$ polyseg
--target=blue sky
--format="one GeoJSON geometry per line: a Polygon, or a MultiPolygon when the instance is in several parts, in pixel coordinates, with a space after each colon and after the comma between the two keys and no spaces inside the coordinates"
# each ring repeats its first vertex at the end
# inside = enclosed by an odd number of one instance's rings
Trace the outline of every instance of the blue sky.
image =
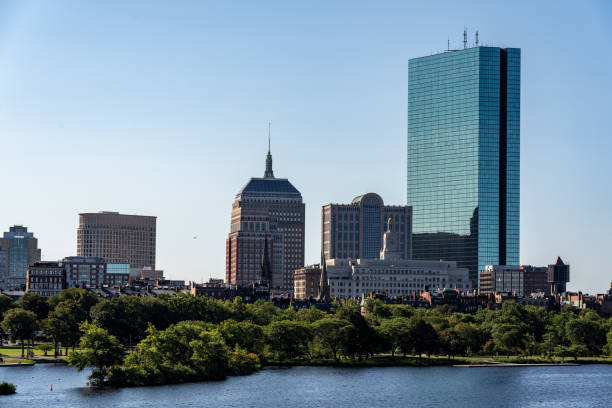
{"type": "Polygon", "coordinates": [[[38,236],[45,260],[76,254],[77,213],[106,210],[158,216],[157,263],[171,278],[193,280],[224,276],[224,249],[233,198],[249,177],[263,175],[267,140],[267,122],[272,121],[272,148],[275,176],[289,178],[302,193],[306,204],[306,262],[317,263],[320,249],[320,207],[328,202],[349,202],[354,196],[371,191],[379,193],[388,204],[405,204],[406,175],[407,59],[444,50],[450,37],[451,47],[461,47],[463,27],[468,28],[470,44],[477,28],[483,44],[522,48],[521,263],[546,265],[559,254],[572,265],[570,288],[602,293],[612,282],[612,268],[606,257],[612,249],[612,217],[608,208],[612,198],[612,132],[610,127],[612,84],[612,6],[607,1],[563,2],[407,2],[285,2],[15,1],[0,0],[0,143],[2,182],[0,201],[0,231],[14,224],[25,224],[38,236]]]}

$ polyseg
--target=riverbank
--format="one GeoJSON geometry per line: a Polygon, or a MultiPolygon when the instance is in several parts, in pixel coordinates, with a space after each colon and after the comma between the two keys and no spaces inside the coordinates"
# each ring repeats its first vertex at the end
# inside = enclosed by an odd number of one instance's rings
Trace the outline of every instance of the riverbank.
{"type": "Polygon", "coordinates": [[[264,364],[264,368],[291,367],[303,366],[308,367],[341,367],[345,368],[376,367],[425,367],[442,366],[465,367],[489,367],[493,366],[502,367],[525,366],[565,366],[588,364],[612,364],[612,358],[579,358],[575,360],[563,360],[559,358],[527,357],[508,357],[486,356],[449,358],[438,356],[430,357],[405,357],[386,358],[382,357],[362,360],[348,360],[344,359],[336,360],[315,359],[311,360],[275,361],[269,361],[264,364]]]}

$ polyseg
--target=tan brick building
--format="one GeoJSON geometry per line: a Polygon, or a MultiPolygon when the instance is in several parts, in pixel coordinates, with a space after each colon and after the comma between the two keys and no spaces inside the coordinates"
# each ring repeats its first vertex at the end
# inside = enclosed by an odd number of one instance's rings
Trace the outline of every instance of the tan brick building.
{"type": "Polygon", "coordinates": [[[320,265],[316,264],[314,265],[310,265],[297,269],[294,274],[294,299],[309,299],[311,298],[316,299],[319,295],[319,291],[321,275],[321,270],[320,265]]]}
{"type": "Polygon", "coordinates": [[[272,156],[268,150],[264,178],[251,178],[236,196],[232,207],[230,233],[226,241],[226,282],[230,284],[247,285],[259,280],[264,246],[267,240],[272,272],[271,287],[291,291],[294,287],[294,271],[304,265],[305,206],[300,193],[287,179],[275,178],[272,169],[272,156]]]}
{"type": "Polygon", "coordinates": [[[100,257],[109,263],[128,263],[131,269],[139,269],[147,266],[155,270],[156,248],[156,216],[127,215],[116,212],[99,212],[97,213],[79,213],[79,226],[77,232],[77,255],[83,257],[100,257]]]}

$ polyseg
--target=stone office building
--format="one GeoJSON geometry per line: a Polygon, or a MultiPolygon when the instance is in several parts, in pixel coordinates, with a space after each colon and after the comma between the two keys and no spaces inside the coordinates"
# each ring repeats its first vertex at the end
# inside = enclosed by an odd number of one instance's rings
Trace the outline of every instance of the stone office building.
{"type": "Polygon", "coordinates": [[[46,297],[58,294],[67,287],[66,280],[66,269],[61,263],[55,262],[42,262],[38,261],[28,267],[26,274],[26,292],[31,292],[46,297]]]}
{"type": "Polygon", "coordinates": [[[230,232],[226,241],[226,283],[241,286],[249,285],[261,279],[260,267],[265,246],[267,246],[272,269],[270,287],[289,292],[294,289],[294,271],[304,266],[305,230],[305,207],[300,192],[286,179],[276,178],[273,172],[271,154],[269,150],[266,159],[266,169],[262,178],[251,178],[236,196],[232,206],[230,232]]]}
{"type": "Polygon", "coordinates": [[[381,197],[373,192],[357,197],[349,204],[328,204],[322,208],[322,246],[325,259],[377,259],[383,244],[383,235],[387,230],[387,221],[391,218],[393,227],[398,236],[399,248],[402,259],[411,259],[412,225],[412,208],[408,206],[391,206],[385,205],[381,197]]]}
{"type": "Polygon", "coordinates": [[[403,259],[403,251],[401,245],[401,234],[393,231],[390,221],[383,238],[383,248],[379,253],[379,259],[332,259],[326,262],[328,276],[330,296],[340,298],[358,297],[363,294],[380,293],[392,298],[396,298],[420,293],[425,290],[434,290],[453,289],[462,292],[468,292],[472,290],[468,268],[458,268],[455,261],[428,261],[403,259]]]}
{"type": "Polygon", "coordinates": [[[149,267],[155,270],[156,252],[156,216],[129,215],[104,211],[97,213],[79,213],[79,226],[77,232],[77,256],[84,257],[96,257],[103,258],[110,263],[128,264],[138,274],[141,267],[149,267]]]}

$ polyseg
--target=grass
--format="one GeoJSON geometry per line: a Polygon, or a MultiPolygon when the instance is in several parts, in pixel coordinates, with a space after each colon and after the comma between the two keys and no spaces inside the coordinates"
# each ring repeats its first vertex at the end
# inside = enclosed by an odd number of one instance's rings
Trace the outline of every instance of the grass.
{"type": "Polygon", "coordinates": [[[284,361],[268,361],[263,365],[267,367],[311,366],[350,367],[396,367],[394,366],[417,367],[444,366],[466,364],[504,363],[525,364],[554,364],[563,363],[596,364],[612,364],[612,358],[608,357],[587,357],[575,359],[566,357],[564,361],[560,357],[522,356],[509,356],[511,357],[489,356],[457,357],[450,359],[446,356],[435,356],[418,358],[413,356],[407,357],[399,357],[383,356],[364,360],[341,359],[337,361],[330,359],[296,360],[284,361]]]}
{"type": "MultiPolygon", "coordinates": [[[[9,356],[21,356],[21,345],[16,345],[12,346],[0,346],[0,355],[9,356]]],[[[45,355],[44,351],[41,344],[37,344],[33,349],[35,357],[44,357],[45,355]]],[[[47,357],[53,357],[53,347],[52,349],[47,351],[47,357]]],[[[27,353],[27,348],[25,348],[23,353],[27,353]]],[[[62,352],[63,354],[66,350],[62,348],[62,352]]],[[[72,351],[69,347],[69,354],[72,351]]],[[[62,353],[62,357],[64,356],[62,353]]],[[[32,348],[29,349],[32,350],[32,348]]]]}

